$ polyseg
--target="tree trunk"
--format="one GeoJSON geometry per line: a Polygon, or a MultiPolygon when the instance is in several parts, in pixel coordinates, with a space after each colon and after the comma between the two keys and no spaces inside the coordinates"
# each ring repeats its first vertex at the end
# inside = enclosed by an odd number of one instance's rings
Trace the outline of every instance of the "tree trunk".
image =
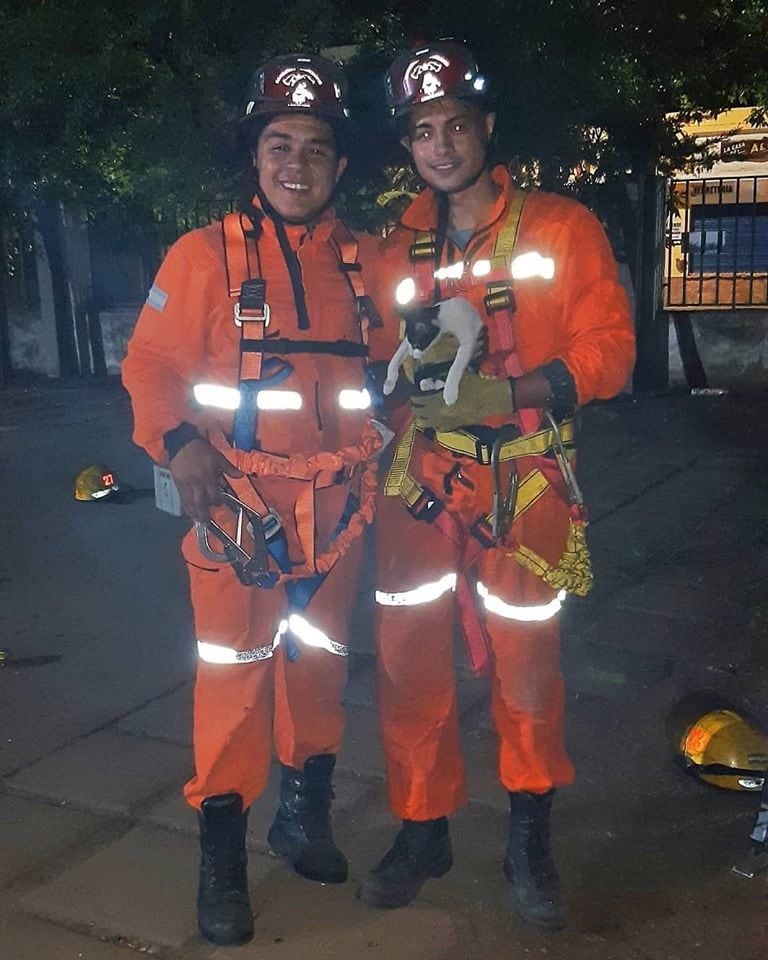
{"type": "Polygon", "coordinates": [[[666,389],[669,381],[669,321],[662,307],[661,293],[663,272],[664,241],[665,184],[663,179],[650,172],[638,177],[637,216],[637,236],[633,253],[634,269],[630,260],[636,295],[636,329],[637,357],[633,387],[640,392],[652,392],[666,389]]]}
{"type": "Polygon", "coordinates": [[[93,370],[93,375],[99,379],[107,379],[107,367],[105,357],[103,334],[97,302],[93,299],[85,306],[93,370]]]}
{"type": "Polygon", "coordinates": [[[6,296],[4,286],[4,272],[0,270],[0,387],[5,386],[10,380],[12,372],[10,354],[10,339],[6,296]]]}
{"type": "Polygon", "coordinates": [[[58,205],[54,202],[36,202],[34,208],[38,229],[42,237],[51,277],[59,361],[59,372],[61,377],[80,376],[80,365],[70,298],[66,263],[62,243],[60,219],[58,205]]]}
{"type": "Polygon", "coordinates": [[[0,387],[5,385],[10,381],[12,373],[10,342],[10,332],[7,295],[5,287],[6,266],[5,259],[5,232],[2,214],[0,212],[0,387]]]}

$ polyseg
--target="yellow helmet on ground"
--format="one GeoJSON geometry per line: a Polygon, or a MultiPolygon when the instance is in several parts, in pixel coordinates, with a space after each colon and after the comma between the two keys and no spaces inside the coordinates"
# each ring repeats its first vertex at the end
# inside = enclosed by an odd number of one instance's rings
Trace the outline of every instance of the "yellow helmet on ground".
{"type": "Polygon", "coordinates": [[[108,467],[101,464],[91,466],[82,470],[75,480],[75,499],[81,501],[100,500],[120,490],[115,473],[108,467]]]}
{"type": "Polygon", "coordinates": [[[667,727],[678,759],[687,770],[704,782],[726,789],[740,791],[761,791],[768,767],[768,738],[754,727],[744,713],[716,693],[705,691],[686,696],[671,712],[667,727]]]}

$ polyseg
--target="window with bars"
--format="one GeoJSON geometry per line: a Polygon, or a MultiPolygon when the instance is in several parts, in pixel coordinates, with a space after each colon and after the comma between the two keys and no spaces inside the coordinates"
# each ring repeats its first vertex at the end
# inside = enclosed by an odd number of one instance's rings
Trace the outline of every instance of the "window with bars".
{"type": "Polygon", "coordinates": [[[688,257],[688,273],[751,273],[768,271],[768,203],[750,203],[746,204],[708,204],[692,207],[690,211],[690,226],[684,249],[688,257]]]}

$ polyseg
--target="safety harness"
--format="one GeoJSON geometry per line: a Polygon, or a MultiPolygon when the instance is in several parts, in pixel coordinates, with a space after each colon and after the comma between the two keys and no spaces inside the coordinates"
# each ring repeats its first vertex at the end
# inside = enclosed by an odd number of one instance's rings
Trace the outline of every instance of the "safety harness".
{"type": "MultiPolygon", "coordinates": [[[[501,312],[506,313],[509,322],[496,324],[501,350],[511,355],[516,353],[511,317],[515,310],[515,301],[509,271],[516,245],[525,202],[527,194],[515,190],[510,201],[505,220],[495,239],[493,251],[489,261],[489,279],[486,283],[486,292],[483,299],[488,314],[493,317],[501,312]]],[[[439,281],[435,277],[442,255],[443,241],[438,231],[417,231],[414,242],[409,249],[409,259],[414,277],[420,289],[427,289],[436,283],[436,300],[440,300],[439,281]]],[[[471,260],[473,252],[471,245],[464,254],[465,264],[471,260]]]]}
{"type": "MultiPolygon", "coordinates": [[[[473,599],[466,573],[483,549],[497,548],[556,589],[584,596],[592,587],[592,573],[585,535],[588,520],[582,497],[568,458],[574,447],[574,422],[570,418],[559,423],[545,410],[546,426],[542,429],[538,410],[527,409],[517,412],[519,426],[443,431],[422,428],[412,419],[398,444],[383,487],[385,496],[400,496],[413,517],[433,524],[457,549],[460,567],[456,583],[457,600],[471,667],[477,673],[485,672],[489,663],[488,640],[473,599]],[[438,495],[415,479],[410,469],[416,437],[420,433],[436,445],[490,467],[493,472],[493,509],[490,514],[477,516],[468,533],[438,495]],[[569,531],[565,551],[555,568],[530,548],[517,542],[511,551],[505,541],[507,529],[547,492],[552,487],[569,505],[569,531]],[[514,463],[517,459],[534,457],[535,468],[520,480],[514,463]],[[513,461],[508,491],[502,491],[500,463],[513,461]]],[[[516,350],[512,317],[515,307],[511,269],[527,194],[514,191],[504,221],[496,237],[488,266],[484,306],[495,323],[496,339],[505,355],[505,369],[508,376],[517,377],[523,373],[516,350]]],[[[438,232],[419,231],[408,252],[413,274],[419,289],[428,289],[440,266],[443,245],[438,232]]],[[[470,263],[473,254],[472,243],[464,255],[464,273],[471,272],[470,263]]]]}
{"type": "MultiPolygon", "coordinates": [[[[337,451],[280,456],[257,449],[258,393],[274,386],[290,375],[292,368],[284,356],[304,352],[366,359],[368,328],[381,323],[365,290],[355,237],[340,223],[335,226],[331,239],[357,305],[362,339],[330,341],[268,337],[271,314],[267,296],[267,281],[262,275],[259,250],[263,213],[254,209],[251,214],[230,213],[222,221],[228,292],[232,300],[234,323],[240,328],[239,401],[229,439],[221,430],[210,437],[212,443],[245,475],[241,478],[228,477],[224,502],[235,514],[234,536],[214,521],[197,525],[198,545],[206,557],[214,562],[229,562],[244,585],[270,588],[284,583],[293,611],[302,612],[333,567],[373,517],[376,491],[376,469],[374,458],[382,443],[382,436],[368,417],[359,442],[337,451]],[[297,535],[306,562],[293,566],[281,518],[265,503],[254,481],[260,476],[278,476],[306,482],[294,508],[297,535]],[[315,530],[315,497],[318,490],[358,478],[360,483],[359,496],[351,491],[336,529],[324,550],[317,549],[315,530]]],[[[276,216],[275,224],[281,249],[289,270],[300,329],[310,328],[296,254],[290,249],[282,222],[276,216]]],[[[297,648],[288,641],[288,657],[298,657],[297,648]]]]}

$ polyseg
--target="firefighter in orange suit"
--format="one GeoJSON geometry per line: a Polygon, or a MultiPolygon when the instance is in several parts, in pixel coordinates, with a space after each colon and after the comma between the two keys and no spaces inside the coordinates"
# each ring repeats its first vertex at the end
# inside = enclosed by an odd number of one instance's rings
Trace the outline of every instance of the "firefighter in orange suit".
{"type": "Polygon", "coordinates": [[[247,810],[267,782],[273,743],[282,768],[279,808],[267,838],[271,848],[303,876],[319,882],[344,882],[348,866],[331,833],[332,773],[344,726],[341,700],[346,679],[347,631],[363,527],[372,519],[376,488],[374,461],[382,439],[371,416],[366,363],[370,303],[360,266],[360,242],[335,215],[329,201],[346,165],[345,140],[348,115],[345,78],[339,66],[317,56],[287,55],[270,60],[254,75],[243,124],[252,152],[258,187],[251,206],[211,226],[188,233],[172,246],[155,280],[129,346],[122,377],[133,401],[136,442],[173,474],[184,510],[196,524],[184,540],[199,653],[194,714],[195,775],[185,787],[186,800],[199,811],[201,852],[198,917],[201,934],[217,945],[246,942],[254,935],[247,885],[245,839],[247,810]]]}
{"type": "MultiPolygon", "coordinates": [[[[596,218],[577,202],[556,195],[516,190],[505,167],[488,167],[487,147],[494,123],[485,83],[470,52],[460,44],[442,41],[397,59],[386,76],[387,95],[398,133],[426,187],[411,203],[386,243],[386,260],[407,333],[426,318],[435,330],[465,331],[483,325],[488,346],[478,367],[468,367],[450,404],[438,387],[447,380],[443,337],[410,358],[411,401],[379,504],[376,593],[379,640],[379,696],[391,807],[403,824],[390,851],[362,883],[358,898],[380,907],[400,907],[412,901],[427,878],[442,876],[453,865],[447,818],[467,800],[460,748],[452,644],[454,613],[458,611],[473,667],[491,674],[491,711],[500,742],[499,776],[510,797],[509,841],[503,866],[517,914],[538,927],[557,928],[564,924],[564,910],[549,844],[549,815],[554,789],[572,782],[573,770],[563,744],[564,693],[560,671],[558,614],[566,592],[585,593],[590,584],[584,513],[572,466],[574,408],[595,398],[610,398],[627,382],[635,357],[629,311],[607,240],[596,218]]],[[[397,337],[382,338],[379,359],[389,356],[397,337]]]]}

